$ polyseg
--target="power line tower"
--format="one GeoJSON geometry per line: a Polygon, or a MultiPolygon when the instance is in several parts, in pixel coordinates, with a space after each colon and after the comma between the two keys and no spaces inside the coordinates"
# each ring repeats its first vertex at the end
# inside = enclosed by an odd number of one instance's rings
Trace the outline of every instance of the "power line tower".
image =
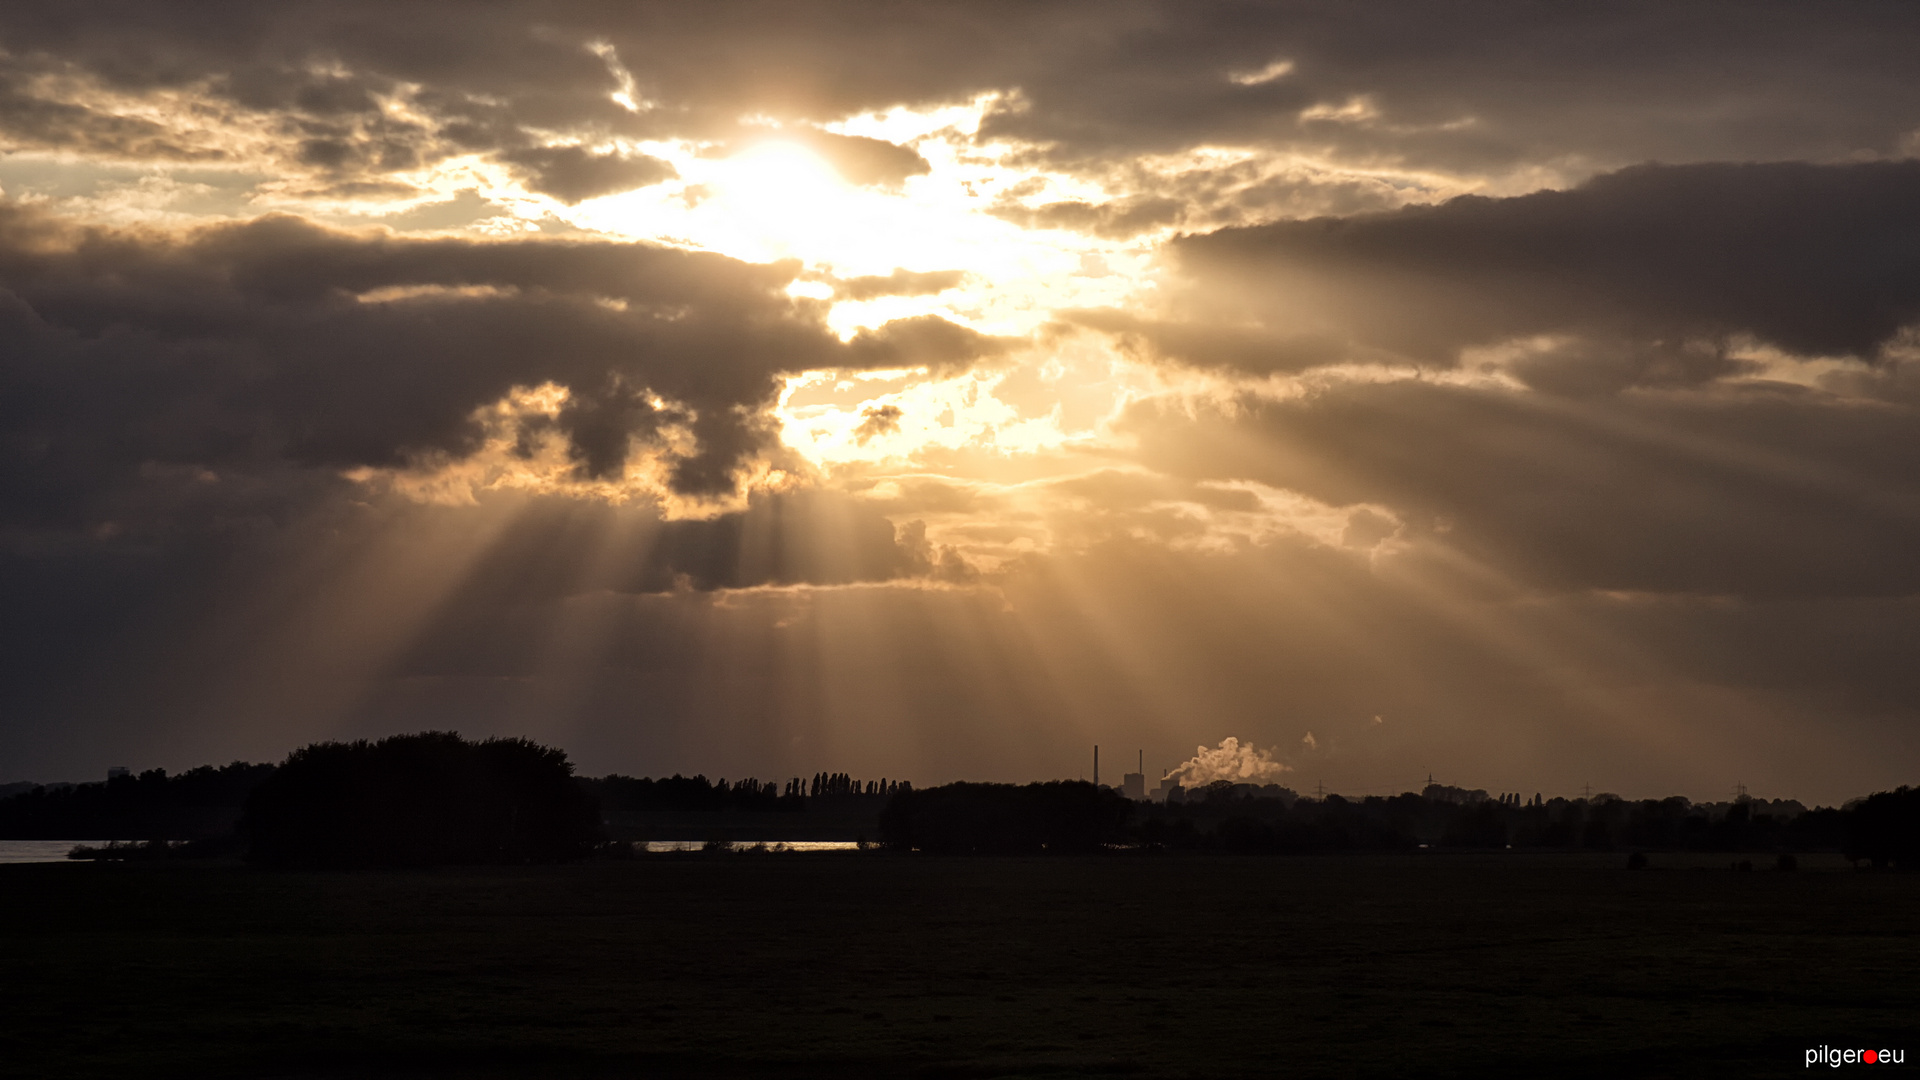
{"type": "Polygon", "coordinates": [[[1323,781],[1316,784],[1316,800],[1323,802],[1325,797],[1325,789],[1323,781]]]}
{"type": "Polygon", "coordinates": [[[1583,786],[1583,798],[1591,802],[1592,792],[1592,787],[1590,783],[1588,783],[1583,786]]]}

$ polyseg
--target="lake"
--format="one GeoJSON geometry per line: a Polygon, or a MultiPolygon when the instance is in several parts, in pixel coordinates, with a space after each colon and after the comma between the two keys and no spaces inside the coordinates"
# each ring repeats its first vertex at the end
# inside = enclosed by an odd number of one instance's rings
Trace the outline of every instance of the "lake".
{"type": "MultiPolygon", "coordinates": [[[[790,852],[849,851],[858,849],[858,843],[853,841],[732,841],[732,848],[735,852],[763,848],[770,852],[790,852]]],[[[680,841],[650,841],[645,843],[645,850],[651,853],[701,851],[705,846],[703,841],[684,840],[680,841]]]]}
{"type": "MultiPolygon", "coordinates": [[[[68,853],[74,846],[83,844],[92,847],[104,846],[108,841],[92,840],[0,840],[0,864],[64,862],[68,853]]],[[[852,841],[761,841],[734,841],[734,851],[745,851],[761,845],[771,852],[791,852],[848,851],[857,849],[857,843],[852,841]]],[[[644,845],[649,853],[698,851],[704,847],[703,841],[651,841],[644,845]]]]}
{"type": "Polygon", "coordinates": [[[21,863],[66,862],[66,855],[75,845],[102,846],[108,842],[97,840],[0,840],[0,864],[21,863]]]}

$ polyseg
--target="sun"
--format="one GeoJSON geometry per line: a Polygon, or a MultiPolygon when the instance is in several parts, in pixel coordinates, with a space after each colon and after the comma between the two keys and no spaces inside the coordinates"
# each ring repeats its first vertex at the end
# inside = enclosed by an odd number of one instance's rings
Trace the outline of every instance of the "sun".
{"type": "Polygon", "coordinates": [[[828,163],[805,147],[787,140],[763,140],[726,159],[724,171],[716,178],[723,197],[735,210],[757,217],[772,217],[784,224],[791,217],[804,216],[845,203],[852,192],[828,163]]]}
{"type": "Polygon", "coordinates": [[[894,320],[932,315],[993,335],[1025,336],[1050,323],[1056,310],[1124,306],[1153,285],[1154,263],[1150,243],[1027,227],[1007,217],[1008,199],[1040,200],[1089,197],[1094,194],[1024,161],[1007,160],[1010,149],[975,139],[988,98],[967,105],[917,112],[902,109],[800,132],[768,120],[747,139],[724,146],[694,142],[639,142],[622,148],[669,162],[674,180],[565,206],[538,199],[540,212],[584,230],[705,250],[754,263],[796,259],[805,269],[791,293],[828,304],[827,325],[843,339],[894,320]],[[897,183],[859,184],[845,178],[817,141],[822,137],[879,139],[920,154],[928,168],[897,183]],[[853,293],[840,285],[849,279],[890,275],[895,271],[963,273],[961,284],[938,293],[853,293]]]}
{"type": "Polygon", "coordinates": [[[896,258],[894,234],[884,224],[899,213],[885,196],[847,184],[830,164],[808,148],[791,141],[772,139],[758,142],[716,163],[706,184],[712,195],[702,208],[715,230],[731,233],[727,247],[752,252],[763,259],[798,258],[811,265],[845,267],[853,273],[870,272],[896,258]]]}

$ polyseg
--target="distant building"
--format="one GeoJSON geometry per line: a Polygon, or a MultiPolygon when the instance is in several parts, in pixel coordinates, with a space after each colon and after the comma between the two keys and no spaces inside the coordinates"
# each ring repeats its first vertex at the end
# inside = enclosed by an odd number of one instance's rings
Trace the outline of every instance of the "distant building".
{"type": "Polygon", "coordinates": [[[121,778],[128,777],[131,775],[130,768],[122,766],[115,766],[108,769],[106,778],[110,781],[121,778]]]}
{"type": "Polygon", "coordinates": [[[1147,794],[1144,774],[1137,772],[1124,773],[1121,788],[1122,793],[1131,800],[1142,801],[1147,798],[1147,794]]]}
{"type": "Polygon", "coordinates": [[[1170,775],[1163,778],[1152,794],[1152,799],[1157,802],[1170,803],[1185,803],[1185,790],[1174,776],[1170,775]]]}

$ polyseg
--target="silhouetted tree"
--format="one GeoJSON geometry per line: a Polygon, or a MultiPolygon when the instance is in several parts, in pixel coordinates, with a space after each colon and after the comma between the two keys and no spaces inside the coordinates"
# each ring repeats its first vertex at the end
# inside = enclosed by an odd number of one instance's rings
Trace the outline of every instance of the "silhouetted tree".
{"type": "Polygon", "coordinates": [[[275,865],[296,864],[337,867],[564,861],[584,856],[604,837],[597,805],[574,780],[565,752],[520,739],[465,740],[453,732],[429,732],[368,742],[314,744],[295,752],[249,799],[242,825],[254,861],[275,865]]]}
{"type": "Polygon", "coordinates": [[[1894,791],[1875,793],[1851,808],[1844,850],[1845,856],[1851,860],[1868,860],[1876,868],[1892,867],[1906,869],[1920,868],[1920,790],[1903,786],[1894,791]]]}

